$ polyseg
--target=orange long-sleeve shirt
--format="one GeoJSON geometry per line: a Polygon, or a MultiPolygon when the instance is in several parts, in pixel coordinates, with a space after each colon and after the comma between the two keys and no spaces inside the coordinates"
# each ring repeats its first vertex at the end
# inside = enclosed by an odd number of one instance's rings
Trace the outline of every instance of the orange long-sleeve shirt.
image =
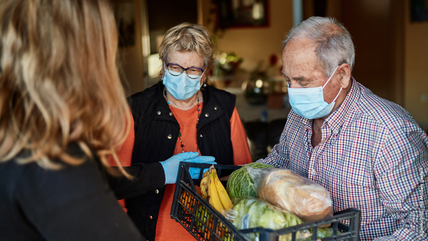
{"type": "MultiPolygon", "coordinates": [[[[160,209],[156,229],[156,241],[171,240],[179,241],[182,240],[192,240],[193,238],[181,225],[170,217],[170,214],[175,184],[167,185],[160,209]]],[[[171,109],[180,126],[181,140],[177,139],[174,155],[182,152],[183,151],[196,151],[200,152],[197,148],[196,130],[197,118],[197,106],[196,106],[188,110],[182,110],[177,108],[171,107],[171,109]],[[183,144],[183,148],[182,150],[181,144],[183,144]]],[[[235,107],[230,121],[231,127],[231,140],[233,148],[234,158],[234,165],[243,165],[251,162],[252,161],[248,145],[247,138],[244,127],[238,113],[235,107]]],[[[135,140],[135,133],[131,131],[122,147],[117,154],[122,165],[127,166],[131,165],[133,148],[135,140]]],[[[126,212],[126,208],[123,200],[119,200],[120,203],[126,212]]],[[[134,128],[134,123],[132,119],[132,131],[134,128]]],[[[199,108],[202,109],[203,102],[199,108]]]]}
{"type": "MultiPolygon", "coordinates": [[[[125,141],[122,145],[121,149],[116,152],[118,159],[120,162],[122,166],[130,166],[132,162],[133,147],[134,147],[135,140],[134,125],[134,121],[132,117],[131,119],[130,117],[131,121],[130,131],[125,141]]],[[[126,213],[127,211],[125,204],[124,199],[118,201],[119,203],[125,211],[126,213]]],[[[111,156],[108,160],[108,161],[111,166],[116,166],[116,164],[111,156]]]]}

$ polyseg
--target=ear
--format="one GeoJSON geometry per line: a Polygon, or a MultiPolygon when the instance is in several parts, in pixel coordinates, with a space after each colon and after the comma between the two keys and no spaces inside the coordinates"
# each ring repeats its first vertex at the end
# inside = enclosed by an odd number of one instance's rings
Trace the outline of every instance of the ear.
{"type": "Polygon", "coordinates": [[[349,64],[345,63],[339,67],[337,71],[340,77],[341,87],[345,89],[349,87],[351,83],[351,68],[349,64]]]}
{"type": "Polygon", "coordinates": [[[163,77],[165,74],[166,69],[165,68],[165,62],[162,62],[162,65],[160,73],[161,73],[161,77],[163,77]]]}
{"type": "Polygon", "coordinates": [[[201,78],[200,83],[201,87],[205,82],[206,84],[206,78],[207,78],[205,74],[205,72],[204,72],[201,78]]]}

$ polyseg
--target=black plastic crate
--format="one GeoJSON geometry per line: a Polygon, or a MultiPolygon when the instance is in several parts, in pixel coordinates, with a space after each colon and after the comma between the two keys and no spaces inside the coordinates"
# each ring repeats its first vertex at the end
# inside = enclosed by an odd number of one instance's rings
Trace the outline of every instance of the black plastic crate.
{"type": "MultiPolygon", "coordinates": [[[[182,162],[179,169],[175,192],[171,212],[171,217],[181,224],[187,230],[198,240],[208,241],[223,240],[243,240],[247,241],[252,240],[247,235],[258,237],[258,241],[277,241],[281,235],[292,234],[292,240],[295,241],[297,232],[311,228],[313,229],[312,241],[316,241],[316,230],[318,226],[329,224],[333,229],[333,235],[327,238],[322,239],[323,241],[340,240],[359,241],[358,235],[360,227],[360,211],[356,209],[348,209],[334,213],[333,217],[277,230],[258,228],[239,230],[221,214],[216,210],[201,196],[197,193],[195,185],[199,185],[203,175],[202,170],[210,167],[210,164],[204,164],[186,163],[182,162]],[[201,171],[198,179],[191,179],[189,171],[189,167],[201,168],[201,171]]],[[[240,168],[240,166],[224,165],[215,165],[219,178],[228,175],[233,171],[240,168]]]]}

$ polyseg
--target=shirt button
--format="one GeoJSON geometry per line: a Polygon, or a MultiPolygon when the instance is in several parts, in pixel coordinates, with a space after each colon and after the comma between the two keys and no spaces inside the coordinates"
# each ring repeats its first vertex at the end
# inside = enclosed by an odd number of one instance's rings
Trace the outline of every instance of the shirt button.
{"type": "Polygon", "coordinates": [[[168,139],[172,139],[172,135],[170,133],[167,137],[168,139]]]}
{"type": "Polygon", "coordinates": [[[203,136],[204,135],[200,134],[200,137],[203,138],[203,136]]]}
{"type": "Polygon", "coordinates": [[[209,117],[209,113],[207,113],[206,112],[205,117],[209,117]]]}
{"type": "Polygon", "coordinates": [[[157,115],[161,115],[161,111],[157,111],[157,115]]]}
{"type": "Polygon", "coordinates": [[[173,116],[173,113],[171,112],[168,113],[170,114],[168,115],[173,116]]]}
{"type": "Polygon", "coordinates": [[[333,134],[337,135],[339,132],[339,130],[335,129],[334,131],[333,129],[333,134]]]}
{"type": "Polygon", "coordinates": [[[157,188],[155,191],[155,194],[159,194],[159,190],[157,188]]]}
{"type": "Polygon", "coordinates": [[[218,108],[216,105],[214,108],[215,111],[219,109],[218,108]]]}
{"type": "Polygon", "coordinates": [[[149,215],[149,219],[153,219],[153,216],[149,215]]]}

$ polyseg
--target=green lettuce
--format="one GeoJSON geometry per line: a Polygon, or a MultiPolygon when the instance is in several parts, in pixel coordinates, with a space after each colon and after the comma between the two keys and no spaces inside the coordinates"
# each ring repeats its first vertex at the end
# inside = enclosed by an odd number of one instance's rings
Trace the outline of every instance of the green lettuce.
{"type": "MultiPolygon", "coordinates": [[[[284,210],[282,210],[262,200],[254,198],[246,198],[244,199],[239,199],[233,208],[233,210],[237,213],[232,222],[234,226],[240,229],[248,229],[252,228],[261,227],[276,230],[301,224],[302,222],[298,217],[284,210]]],[[[287,241],[291,240],[291,234],[286,234],[279,237],[279,241],[287,241]]],[[[253,240],[258,240],[254,234],[247,234],[248,237],[253,240]]],[[[297,236],[301,241],[303,237],[305,238],[309,235],[302,236],[299,231],[297,236]]],[[[309,231],[306,232],[310,235],[309,231]]]]}

